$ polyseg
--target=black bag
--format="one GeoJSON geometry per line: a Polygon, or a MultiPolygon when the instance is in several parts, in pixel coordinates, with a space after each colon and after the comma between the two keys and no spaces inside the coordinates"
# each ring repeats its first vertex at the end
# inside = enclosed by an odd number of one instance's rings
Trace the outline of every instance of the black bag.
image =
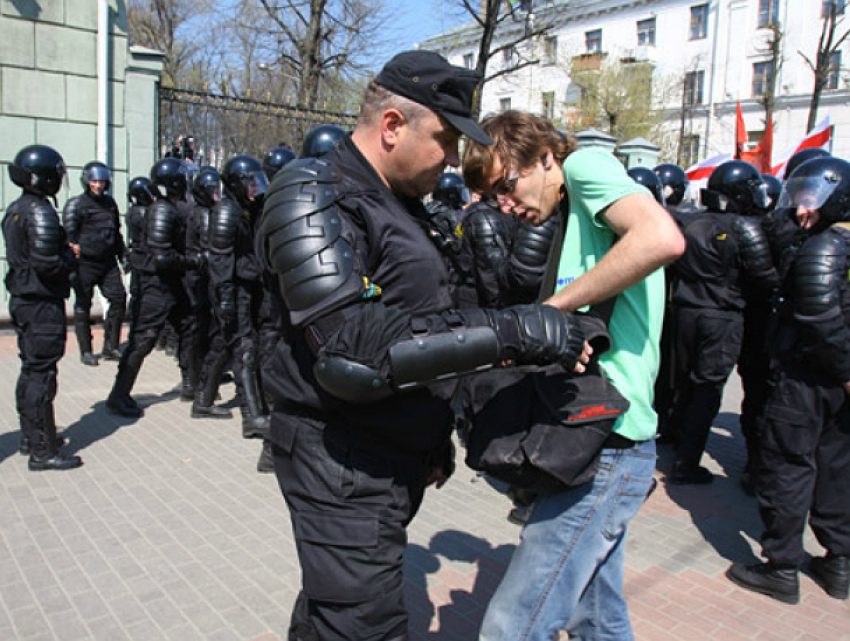
{"type": "Polygon", "coordinates": [[[527,373],[494,393],[479,411],[474,414],[467,442],[466,464],[473,469],[484,472],[515,487],[539,494],[552,494],[586,482],[597,473],[602,446],[612,431],[616,419],[628,409],[629,403],[606,378],[597,364],[592,363],[584,374],[574,374],[557,367],[527,373]]]}

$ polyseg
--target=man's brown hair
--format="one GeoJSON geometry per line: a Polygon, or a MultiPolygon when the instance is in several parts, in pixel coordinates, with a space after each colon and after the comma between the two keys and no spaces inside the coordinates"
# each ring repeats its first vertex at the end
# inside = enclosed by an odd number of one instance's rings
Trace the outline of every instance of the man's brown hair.
{"type": "Polygon", "coordinates": [[[494,162],[494,158],[498,157],[506,169],[519,170],[532,166],[546,151],[551,150],[557,163],[561,165],[569,154],[576,150],[576,142],[573,137],[559,133],[546,118],[521,111],[511,110],[485,118],[480,125],[494,141],[492,147],[469,141],[463,157],[463,175],[466,186],[471,190],[487,194],[490,188],[489,178],[494,162]]]}

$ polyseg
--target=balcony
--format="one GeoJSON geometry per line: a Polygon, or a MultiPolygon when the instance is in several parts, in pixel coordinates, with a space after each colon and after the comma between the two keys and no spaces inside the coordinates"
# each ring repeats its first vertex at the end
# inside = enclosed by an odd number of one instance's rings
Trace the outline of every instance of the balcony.
{"type": "Polygon", "coordinates": [[[596,71],[600,70],[603,61],[607,54],[600,52],[587,52],[574,56],[572,59],[572,68],[574,72],[591,71],[596,71]]]}

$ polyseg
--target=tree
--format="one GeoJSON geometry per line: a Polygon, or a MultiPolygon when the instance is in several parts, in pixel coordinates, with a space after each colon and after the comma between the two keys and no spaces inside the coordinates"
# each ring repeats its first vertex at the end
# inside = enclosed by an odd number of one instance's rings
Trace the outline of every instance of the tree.
{"type": "Polygon", "coordinates": [[[850,34],[850,27],[839,36],[837,32],[844,18],[838,18],[838,0],[829,0],[824,3],[824,11],[822,28],[814,61],[802,52],[798,51],[814,74],[814,85],[811,98],[807,127],[807,131],[811,131],[817,124],[817,114],[822,93],[829,81],[831,74],[840,72],[834,62],[834,57],[840,52],[840,48],[850,34]]]}

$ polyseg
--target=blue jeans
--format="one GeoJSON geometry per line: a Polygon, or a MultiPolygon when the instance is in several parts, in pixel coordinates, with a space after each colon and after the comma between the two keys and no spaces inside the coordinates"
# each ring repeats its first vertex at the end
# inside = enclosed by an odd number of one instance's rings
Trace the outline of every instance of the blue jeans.
{"type": "Polygon", "coordinates": [[[486,611],[480,635],[480,641],[547,641],[558,638],[561,630],[569,631],[571,640],[592,641],[630,641],[633,637],[623,592],[624,553],[627,525],[643,503],[650,487],[655,465],[655,441],[650,439],[627,449],[603,449],[600,470],[592,481],[558,494],[538,497],[504,577],[486,611]]]}

